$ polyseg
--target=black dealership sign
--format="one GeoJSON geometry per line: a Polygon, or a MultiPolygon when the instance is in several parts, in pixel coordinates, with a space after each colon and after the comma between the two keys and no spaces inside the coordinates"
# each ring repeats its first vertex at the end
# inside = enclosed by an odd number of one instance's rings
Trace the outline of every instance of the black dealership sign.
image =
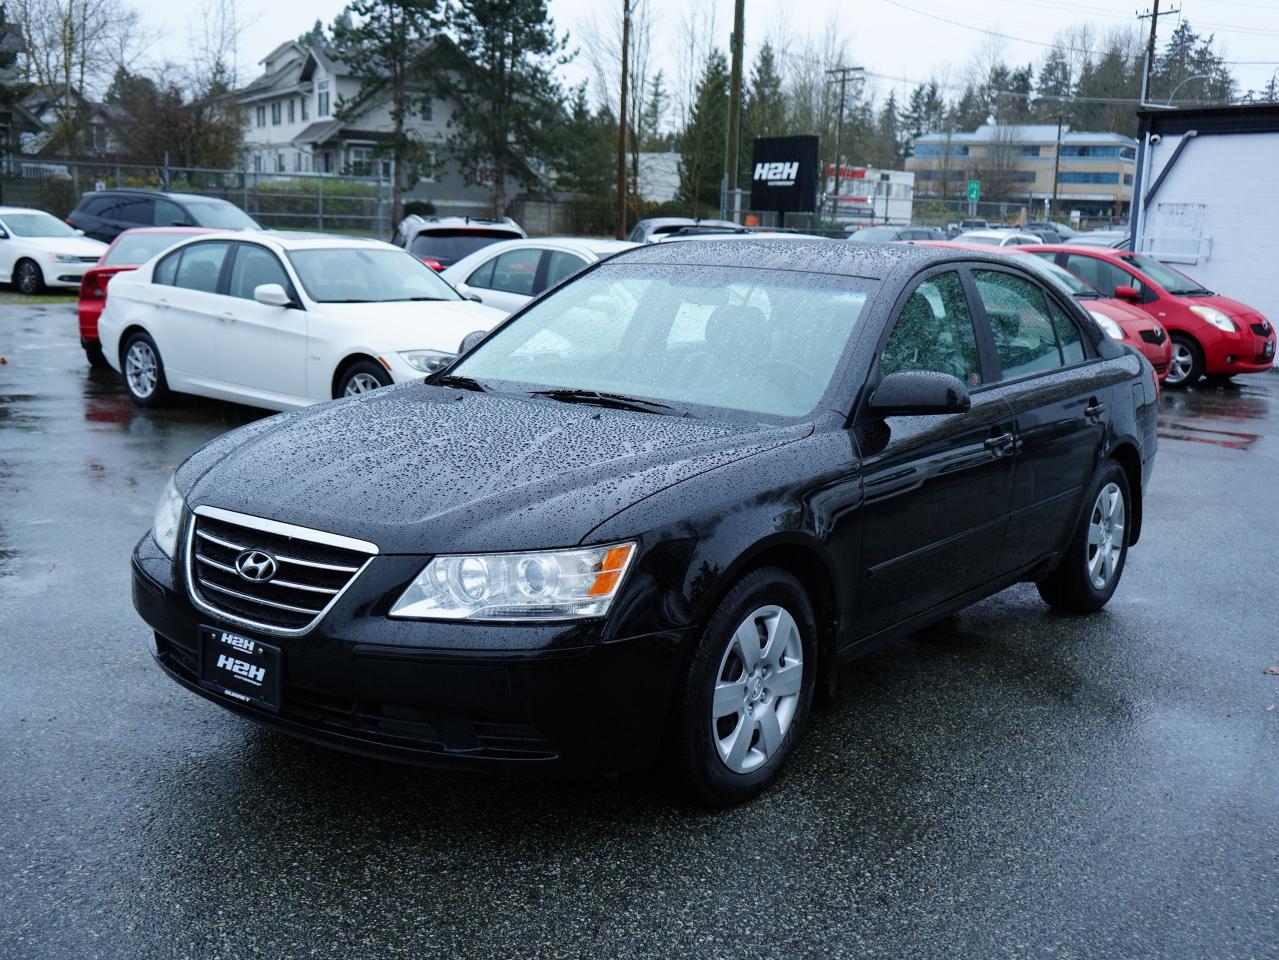
{"type": "Polygon", "coordinates": [[[818,164],[818,136],[787,136],[754,139],[750,207],[754,211],[813,212],[816,208],[816,176],[818,164]]]}

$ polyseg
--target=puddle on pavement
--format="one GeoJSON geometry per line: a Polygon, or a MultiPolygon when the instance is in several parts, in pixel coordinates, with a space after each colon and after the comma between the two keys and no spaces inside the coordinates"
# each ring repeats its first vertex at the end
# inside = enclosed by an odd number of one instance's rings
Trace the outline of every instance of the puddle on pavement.
{"type": "Polygon", "coordinates": [[[1178,440],[1213,445],[1238,450],[1248,449],[1260,438],[1260,434],[1206,428],[1175,421],[1160,419],[1158,423],[1158,435],[1160,439],[1178,440]]]}

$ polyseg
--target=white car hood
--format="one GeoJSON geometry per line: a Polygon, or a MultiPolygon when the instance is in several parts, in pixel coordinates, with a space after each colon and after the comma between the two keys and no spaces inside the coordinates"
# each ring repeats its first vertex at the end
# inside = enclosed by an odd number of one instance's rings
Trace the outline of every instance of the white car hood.
{"type": "Polygon", "coordinates": [[[348,304],[317,304],[311,308],[318,314],[360,327],[364,333],[364,338],[392,350],[429,349],[452,353],[458,352],[462,339],[472,332],[489,330],[506,318],[506,312],[465,300],[453,301],[412,301],[348,304]]]}
{"type": "Polygon", "coordinates": [[[25,246],[50,253],[85,257],[89,256],[100,257],[109,245],[87,237],[28,237],[16,236],[16,240],[25,246]]]}

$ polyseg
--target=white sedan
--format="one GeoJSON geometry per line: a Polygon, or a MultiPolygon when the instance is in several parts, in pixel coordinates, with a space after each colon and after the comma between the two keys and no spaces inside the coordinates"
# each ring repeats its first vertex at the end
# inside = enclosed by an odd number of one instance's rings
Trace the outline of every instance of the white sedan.
{"type": "Polygon", "coordinates": [[[201,235],[174,247],[134,271],[114,277],[98,329],[107,362],[123,374],[131,397],[142,406],[157,405],[171,390],[282,411],[420,378],[450,363],[468,334],[492,329],[506,315],[460,297],[437,273],[403,249],[378,241],[339,237],[238,232],[201,235]]]}
{"type": "Polygon", "coordinates": [[[968,231],[960,234],[954,238],[956,242],[977,244],[1001,247],[1044,243],[1039,237],[1012,229],[989,229],[968,231]]]}
{"type": "Polygon", "coordinates": [[[0,280],[7,280],[25,295],[39,294],[45,287],[79,287],[83,274],[96,263],[108,245],[86,237],[82,233],[46,212],[30,208],[0,207],[0,280]]]}
{"type": "Polygon", "coordinates": [[[464,296],[509,313],[519,309],[536,296],[598,260],[639,245],[625,241],[572,238],[538,238],[503,241],[488,245],[451,265],[440,274],[464,296]]]}

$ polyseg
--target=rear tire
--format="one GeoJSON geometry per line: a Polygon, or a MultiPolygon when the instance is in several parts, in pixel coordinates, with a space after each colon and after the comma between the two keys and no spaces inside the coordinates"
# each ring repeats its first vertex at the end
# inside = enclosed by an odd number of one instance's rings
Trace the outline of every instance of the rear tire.
{"type": "Polygon", "coordinates": [[[344,368],[337,380],[334,399],[366,393],[393,383],[391,376],[381,364],[368,360],[359,360],[344,368]]]}
{"type": "Polygon", "coordinates": [[[44,278],[40,266],[34,261],[24,257],[15,264],[13,273],[14,285],[22,294],[29,296],[37,295],[43,292],[45,288],[44,278]]]}
{"type": "Polygon", "coordinates": [[[162,360],[154,341],[146,332],[136,331],[127,337],[121,349],[121,370],[124,377],[126,388],[134,402],[143,407],[157,407],[167,402],[169,394],[162,360]]]}
{"type": "Polygon", "coordinates": [[[1167,377],[1163,385],[1172,388],[1181,388],[1190,386],[1198,382],[1204,372],[1204,359],[1202,350],[1197,342],[1191,337],[1183,333],[1172,333],[1172,350],[1167,377]]]}
{"type": "Polygon", "coordinates": [[[758,795],[773,781],[801,736],[810,709],[817,672],[817,628],[813,608],[800,581],[782,568],[766,567],[747,574],[732,587],[711,616],[694,650],[676,702],[673,718],[673,758],[687,790],[701,802],[718,807],[739,803],[758,795]]]}
{"type": "Polygon", "coordinates": [[[1036,584],[1041,597],[1053,609],[1063,613],[1084,614],[1099,611],[1112,596],[1121,578],[1126,558],[1133,512],[1127,475],[1121,466],[1113,461],[1106,461],[1085,493],[1082,514],[1078,520],[1069,547],[1056,569],[1036,584]]]}

